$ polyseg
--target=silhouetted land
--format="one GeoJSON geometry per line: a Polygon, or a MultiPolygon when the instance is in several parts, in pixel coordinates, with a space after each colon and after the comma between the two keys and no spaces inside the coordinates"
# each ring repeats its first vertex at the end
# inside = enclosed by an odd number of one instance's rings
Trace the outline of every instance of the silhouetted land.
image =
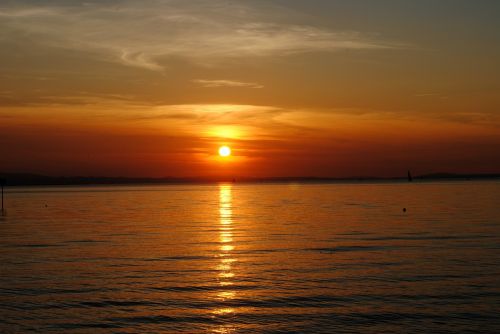
{"type": "MultiPolygon", "coordinates": [[[[11,186],[33,186],[56,185],[117,185],[140,184],[178,184],[201,183],[227,182],[250,183],[279,183],[290,182],[313,183],[336,182],[381,182],[386,181],[403,182],[407,182],[407,176],[399,177],[361,177],[339,178],[311,177],[283,177],[253,178],[249,177],[243,178],[176,178],[172,177],[156,178],[111,177],[83,177],[79,176],[71,177],[58,177],[33,174],[9,173],[0,173],[0,178],[6,179],[6,185],[11,186]]],[[[463,174],[441,173],[435,173],[412,177],[413,181],[420,182],[440,180],[485,180],[500,179],[500,173],[488,174],[463,174]]]]}

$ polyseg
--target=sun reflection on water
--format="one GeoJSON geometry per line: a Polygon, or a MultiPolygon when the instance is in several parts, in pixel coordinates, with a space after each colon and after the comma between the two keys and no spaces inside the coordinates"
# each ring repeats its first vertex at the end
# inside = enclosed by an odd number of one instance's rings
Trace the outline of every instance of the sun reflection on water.
{"type": "MultiPolygon", "coordinates": [[[[219,262],[216,268],[218,272],[218,283],[221,288],[214,297],[221,302],[221,306],[214,310],[213,314],[217,316],[226,316],[234,313],[236,309],[224,305],[223,303],[232,300],[236,298],[236,291],[231,289],[235,276],[233,269],[233,265],[237,261],[233,256],[232,251],[236,248],[233,244],[233,228],[232,195],[232,185],[228,184],[223,184],[219,186],[219,252],[218,251],[219,262]]],[[[214,330],[214,332],[221,333],[230,333],[234,327],[230,325],[222,325],[214,330]]]]}

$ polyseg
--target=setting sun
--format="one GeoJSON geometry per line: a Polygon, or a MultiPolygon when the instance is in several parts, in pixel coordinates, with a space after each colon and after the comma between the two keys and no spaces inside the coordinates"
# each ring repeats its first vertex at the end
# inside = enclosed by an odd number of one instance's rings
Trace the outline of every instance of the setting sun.
{"type": "Polygon", "coordinates": [[[227,157],[231,155],[231,151],[230,147],[226,146],[221,146],[219,149],[219,155],[222,157],[227,157]]]}

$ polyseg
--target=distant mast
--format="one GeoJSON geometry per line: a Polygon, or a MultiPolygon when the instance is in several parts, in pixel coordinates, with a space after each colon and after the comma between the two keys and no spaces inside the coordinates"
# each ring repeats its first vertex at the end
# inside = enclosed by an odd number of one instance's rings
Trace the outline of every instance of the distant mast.
{"type": "Polygon", "coordinates": [[[408,178],[408,182],[412,182],[413,180],[412,176],[411,175],[410,171],[409,169],[407,174],[408,178]]]}

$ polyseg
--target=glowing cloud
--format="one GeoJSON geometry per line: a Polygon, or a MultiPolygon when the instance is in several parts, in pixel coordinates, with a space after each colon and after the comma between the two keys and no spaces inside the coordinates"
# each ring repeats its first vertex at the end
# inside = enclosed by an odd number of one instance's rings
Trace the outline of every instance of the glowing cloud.
{"type": "Polygon", "coordinates": [[[264,87],[264,86],[256,83],[252,83],[244,82],[229,80],[208,80],[196,79],[198,80],[193,80],[193,82],[199,84],[204,87],[209,88],[231,87],[242,88],[248,88],[259,89],[264,87]]]}

